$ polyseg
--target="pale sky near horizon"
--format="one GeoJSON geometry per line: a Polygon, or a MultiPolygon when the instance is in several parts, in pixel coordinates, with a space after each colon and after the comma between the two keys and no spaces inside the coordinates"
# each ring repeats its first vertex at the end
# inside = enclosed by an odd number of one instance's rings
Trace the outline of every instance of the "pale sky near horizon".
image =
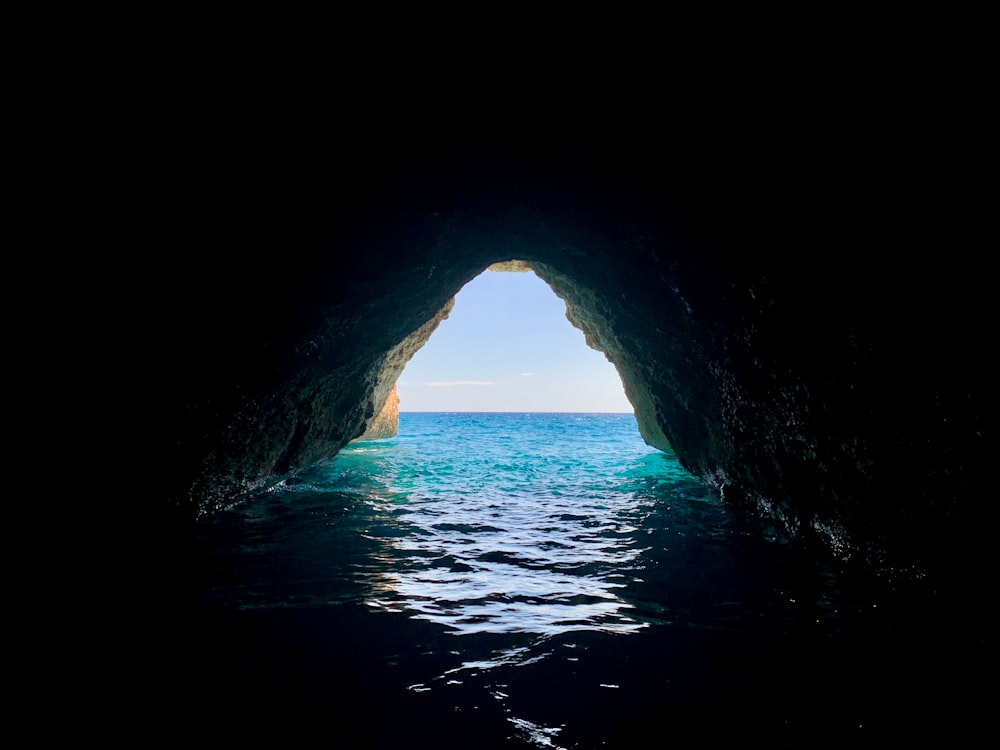
{"type": "Polygon", "coordinates": [[[566,319],[564,302],[533,272],[516,273],[485,271],[457,293],[454,309],[408,363],[398,381],[399,411],[568,412],[632,412],[616,370],[602,353],[587,347],[583,334],[566,319]]]}

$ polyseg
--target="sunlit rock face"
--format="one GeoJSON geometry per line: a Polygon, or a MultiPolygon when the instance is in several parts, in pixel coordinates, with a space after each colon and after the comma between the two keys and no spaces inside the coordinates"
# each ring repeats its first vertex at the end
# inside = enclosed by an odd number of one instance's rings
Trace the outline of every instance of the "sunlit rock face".
{"type": "Polygon", "coordinates": [[[412,357],[428,340],[441,321],[447,318],[454,305],[453,297],[430,319],[386,353],[379,372],[376,384],[370,397],[370,407],[366,419],[364,432],[354,440],[359,441],[380,439],[394,436],[398,431],[399,401],[396,384],[407,363],[412,357]]]}
{"type": "Polygon", "coordinates": [[[298,180],[226,175],[233,187],[226,201],[183,229],[192,246],[172,253],[149,330],[158,347],[151,365],[164,384],[150,410],[164,467],[152,502],[201,512],[223,507],[386,427],[377,421],[408,358],[433,332],[461,287],[494,263],[523,260],[566,301],[568,317],[617,367],[647,443],[675,453],[689,470],[722,488],[726,499],[761,512],[789,535],[815,536],[846,552],[906,560],[975,539],[978,491],[985,473],[985,348],[978,324],[984,279],[960,247],[947,247],[947,262],[929,263],[922,252],[944,239],[940,226],[899,193],[884,196],[859,179],[846,191],[815,163],[823,179],[774,165],[672,160],[619,162],[562,158],[522,162],[464,155],[461,159],[384,160],[339,176],[338,192],[309,175],[298,180]],[[239,261],[204,263],[206,242],[254,249],[239,261]]]}
{"type": "Polygon", "coordinates": [[[351,442],[359,442],[383,439],[392,437],[398,434],[399,422],[399,398],[397,389],[394,385],[389,393],[381,397],[373,394],[373,403],[382,403],[381,408],[374,417],[366,421],[366,428],[363,434],[351,442]]]}

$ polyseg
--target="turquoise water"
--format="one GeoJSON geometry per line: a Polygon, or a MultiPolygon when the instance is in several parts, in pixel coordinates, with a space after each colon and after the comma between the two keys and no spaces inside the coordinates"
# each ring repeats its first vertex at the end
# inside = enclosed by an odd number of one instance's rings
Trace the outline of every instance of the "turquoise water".
{"type": "Polygon", "coordinates": [[[941,642],[926,609],[911,610],[885,582],[859,575],[825,553],[803,550],[724,504],[715,490],[684,471],[675,458],[644,445],[632,414],[535,414],[403,413],[397,438],[350,445],[338,457],[201,524],[199,594],[204,630],[214,634],[190,657],[197,676],[186,698],[221,736],[324,739],[342,747],[589,748],[668,746],[694,730],[706,739],[763,737],[776,747],[816,747],[818,737],[851,740],[902,736],[940,714],[942,686],[962,671],[962,659],[938,657],[941,642]]]}

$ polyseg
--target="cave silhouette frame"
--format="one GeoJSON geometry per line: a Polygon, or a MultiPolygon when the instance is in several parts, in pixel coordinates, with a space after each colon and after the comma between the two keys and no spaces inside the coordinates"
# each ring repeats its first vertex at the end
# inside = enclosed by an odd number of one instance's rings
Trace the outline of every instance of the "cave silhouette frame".
{"type": "MultiPolygon", "coordinates": [[[[894,270],[864,265],[867,245],[845,252],[841,235],[809,236],[810,255],[794,252],[808,232],[824,218],[813,203],[766,204],[685,185],[684,194],[572,180],[547,174],[498,180],[460,172],[408,175],[328,217],[321,210],[289,239],[288,224],[280,224],[275,244],[289,248],[280,286],[255,272],[233,284],[230,268],[205,277],[199,312],[179,334],[200,368],[165,406],[172,441],[165,453],[172,467],[166,492],[199,514],[229,505],[318,460],[330,458],[367,430],[384,405],[405,359],[405,341],[432,327],[463,285],[495,263],[521,258],[564,300],[575,323],[618,370],[647,444],[672,451],[688,471],[717,487],[728,502],[754,510],[794,537],[818,537],[838,552],[882,560],[891,546],[905,557],[948,556],[973,547],[962,540],[978,530],[973,503],[985,461],[982,444],[983,416],[943,390],[957,381],[944,367],[978,352],[965,337],[950,336],[960,305],[947,314],[923,304],[920,274],[934,269],[911,268],[908,285],[895,284],[894,270]],[[935,339],[941,355],[917,371],[904,359],[911,349],[925,348],[926,331],[947,331],[935,339]],[[203,318],[232,321],[233,338],[222,343],[201,330],[203,318]],[[949,440],[932,446],[919,437],[939,431],[946,417],[949,440]],[[890,286],[897,295],[891,314],[886,313],[883,290],[890,286]],[[906,311],[908,328],[899,329],[897,310],[906,311]]],[[[981,368],[970,367],[959,386],[978,399],[981,368]]],[[[935,288],[951,288],[947,276],[935,288]]]]}

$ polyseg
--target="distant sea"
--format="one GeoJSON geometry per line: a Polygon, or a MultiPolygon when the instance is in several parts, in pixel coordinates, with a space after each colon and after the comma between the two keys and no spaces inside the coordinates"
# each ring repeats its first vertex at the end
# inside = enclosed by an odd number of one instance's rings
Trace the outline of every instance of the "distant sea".
{"type": "Polygon", "coordinates": [[[190,721],[190,736],[213,741],[276,741],[287,747],[403,748],[633,748],[717,745],[717,741],[761,741],[763,747],[810,747],[919,738],[926,729],[952,727],[957,738],[970,719],[954,707],[971,663],[942,613],[891,582],[855,569],[826,551],[802,548],[760,521],[725,505],[716,491],[684,470],[675,457],[644,445],[632,414],[472,413],[401,413],[398,437],[350,445],[335,457],[230,510],[202,520],[197,531],[196,627],[203,637],[172,666],[182,678],[167,700],[174,730],[190,721]]]}

